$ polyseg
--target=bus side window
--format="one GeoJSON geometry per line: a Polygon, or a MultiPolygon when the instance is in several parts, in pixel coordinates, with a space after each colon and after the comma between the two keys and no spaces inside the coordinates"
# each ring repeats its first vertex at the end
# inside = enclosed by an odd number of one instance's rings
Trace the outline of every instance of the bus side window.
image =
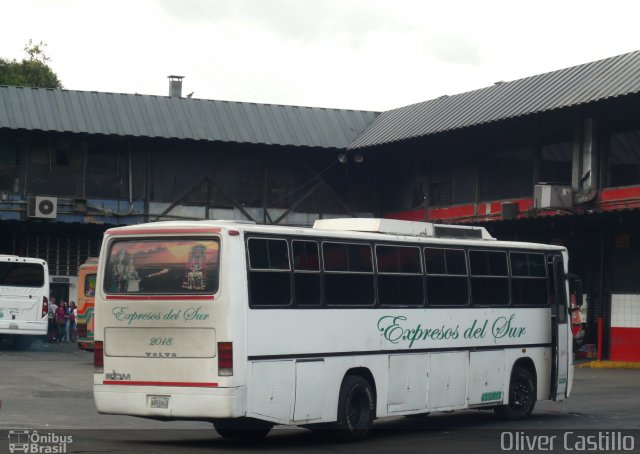
{"type": "Polygon", "coordinates": [[[512,300],[514,304],[532,306],[536,305],[540,306],[548,304],[547,287],[547,279],[544,255],[538,253],[512,252],[509,254],[511,265],[511,278],[512,300]]]}
{"type": "Polygon", "coordinates": [[[417,247],[378,245],[375,248],[377,268],[378,300],[381,305],[408,306],[422,306],[424,301],[423,280],[420,258],[420,249],[417,247]]]}
{"type": "Polygon", "coordinates": [[[469,303],[468,276],[465,250],[460,249],[424,248],[424,258],[427,277],[427,304],[434,306],[465,306],[469,303]]]}
{"type": "Polygon", "coordinates": [[[371,248],[370,244],[359,244],[326,242],[322,245],[324,269],[325,299],[327,305],[344,306],[372,306],[374,302],[374,278],[371,248]]]}
{"type": "Polygon", "coordinates": [[[547,275],[549,276],[548,285],[548,302],[550,306],[555,307],[556,299],[556,293],[555,276],[552,257],[549,257],[547,263],[547,275]]]}
{"type": "Polygon", "coordinates": [[[306,241],[292,240],[292,247],[294,270],[294,300],[296,305],[305,306],[318,306],[321,302],[320,272],[319,255],[319,249],[317,241],[306,241]]]}
{"type": "Polygon", "coordinates": [[[469,250],[469,256],[471,279],[471,293],[473,303],[477,305],[498,306],[508,305],[510,301],[509,282],[507,259],[506,252],[498,251],[476,250],[469,250]]]}
{"type": "Polygon", "coordinates": [[[249,266],[249,301],[251,307],[279,307],[291,305],[291,277],[287,241],[283,239],[250,238],[248,242],[249,266]]]}

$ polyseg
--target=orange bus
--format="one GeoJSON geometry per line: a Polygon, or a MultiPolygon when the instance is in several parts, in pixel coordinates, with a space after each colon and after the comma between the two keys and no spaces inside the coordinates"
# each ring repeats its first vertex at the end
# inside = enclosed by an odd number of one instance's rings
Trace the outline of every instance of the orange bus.
{"type": "Polygon", "coordinates": [[[78,312],[77,321],[77,339],[79,347],[88,350],[93,350],[94,332],[94,303],[98,263],[98,259],[94,257],[89,257],[85,263],[80,266],[78,277],[78,283],[77,308],[78,312]]]}

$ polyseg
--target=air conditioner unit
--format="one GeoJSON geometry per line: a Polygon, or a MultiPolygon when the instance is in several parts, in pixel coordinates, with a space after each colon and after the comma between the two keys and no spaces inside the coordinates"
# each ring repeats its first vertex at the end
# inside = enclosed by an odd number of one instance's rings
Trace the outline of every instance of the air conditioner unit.
{"type": "Polygon", "coordinates": [[[572,207],[573,199],[572,188],[568,186],[536,184],[534,191],[534,202],[535,208],[550,209],[567,209],[572,207]]]}
{"type": "Polygon", "coordinates": [[[30,197],[28,201],[28,217],[48,219],[55,219],[57,216],[57,197],[34,196],[36,197],[30,197]]]}

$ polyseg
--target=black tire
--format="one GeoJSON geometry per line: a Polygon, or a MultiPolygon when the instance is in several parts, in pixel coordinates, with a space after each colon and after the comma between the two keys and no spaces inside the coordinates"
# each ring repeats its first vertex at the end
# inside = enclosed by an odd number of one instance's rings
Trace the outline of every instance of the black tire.
{"type": "Polygon", "coordinates": [[[524,419],[530,416],[534,408],[536,401],[536,390],[534,378],[527,368],[515,367],[512,373],[509,387],[508,404],[494,408],[494,412],[499,416],[508,420],[517,420],[524,419]]]}
{"type": "Polygon", "coordinates": [[[214,427],[218,434],[225,438],[229,438],[252,441],[263,439],[269,433],[273,426],[272,423],[255,419],[247,418],[238,418],[236,419],[220,420],[213,422],[214,427]]]}
{"type": "Polygon", "coordinates": [[[372,426],[375,415],[375,400],[374,393],[368,381],[360,376],[354,375],[349,375],[344,380],[341,387],[339,396],[337,421],[332,427],[332,434],[335,439],[340,441],[351,442],[363,439],[369,432],[372,426]]]}

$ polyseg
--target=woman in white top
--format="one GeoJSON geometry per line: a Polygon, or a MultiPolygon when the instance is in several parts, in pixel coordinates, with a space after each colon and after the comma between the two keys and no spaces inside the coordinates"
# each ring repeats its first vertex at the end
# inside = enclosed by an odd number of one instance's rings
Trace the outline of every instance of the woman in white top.
{"type": "Polygon", "coordinates": [[[76,303],[72,300],[70,303],[71,312],[70,316],[69,329],[69,333],[71,341],[75,341],[77,339],[76,332],[77,322],[76,324],[78,312],[77,311],[76,303]]]}

